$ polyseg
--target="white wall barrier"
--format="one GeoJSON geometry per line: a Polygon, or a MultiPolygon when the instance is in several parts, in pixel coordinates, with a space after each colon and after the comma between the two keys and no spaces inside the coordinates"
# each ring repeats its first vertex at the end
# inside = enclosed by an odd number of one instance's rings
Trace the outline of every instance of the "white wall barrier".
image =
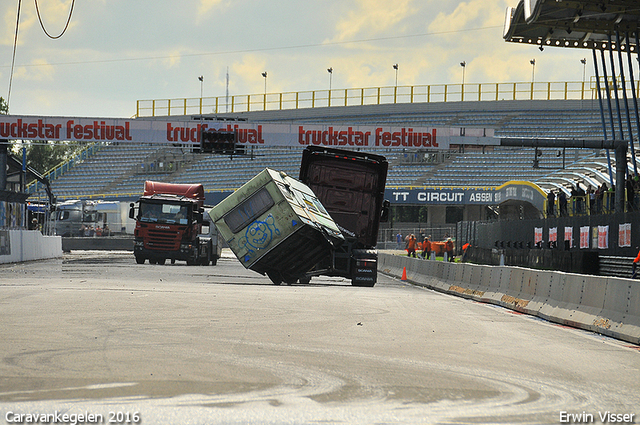
{"type": "Polygon", "coordinates": [[[640,345],[640,281],[551,271],[545,271],[515,267],[449,263],[418,259],[379,252],[378,271],[399,278],[406,267],[408,282],[447,293],[497,305],[543,318],[550,321],[599,333],[640,345]]]}
{"type": "Polygon", "coordinates": [[[0,231],[0,263],[11,263],[28,261],[60,257],[62,256],[62,239],[58,236],[43,236],[40,231],[26,230],[8,230],[4,231],[0,231]]]}

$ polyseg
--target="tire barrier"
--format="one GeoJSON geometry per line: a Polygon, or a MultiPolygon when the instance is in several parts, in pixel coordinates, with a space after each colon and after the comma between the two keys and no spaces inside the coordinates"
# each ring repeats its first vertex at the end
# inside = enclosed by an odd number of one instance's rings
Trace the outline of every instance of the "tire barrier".
{"type": "Polygon", "coordinates": [[[596,276],[530,269],[508,266],[493,266],[425,260],[379,252],[378,272],[399,278],[406,269],[407,282],[446,293],[482,302],[494,304],[553,322],[594,332],[640,345],[640,281],[622,278],[596,276]]]}

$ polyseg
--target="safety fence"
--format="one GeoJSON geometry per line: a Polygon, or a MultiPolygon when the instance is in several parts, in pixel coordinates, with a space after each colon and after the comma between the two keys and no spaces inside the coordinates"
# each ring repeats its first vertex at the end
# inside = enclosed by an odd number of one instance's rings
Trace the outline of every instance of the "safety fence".
{"type": "MultiPolygon", "coordinates": [[[[136,117],[231,113],[258,111],[341,106],[354,106],[416,103],[476,101],[527,100],[589,100],[596,99],[597,87],[596,81],[594,77],[590,81],[570,82],[528,82],[420,85],[338,89],[241,95],[211,97],[137,100],[136,117]]],[[[636,85],[636,96],[640,96],[640,80],[636,85]]]]}
{"type": "Polygon", "coordinates": [[[454,237],[456,228],[456,224],[430,225],[425,224],[414,226],[406,225],[410,223],[398,223],[392,228],[379,228],[378,249],[396,249],[405,250],[405,245],[406,237],[412,234],[416,237],[418,243],[422,243],[425,237],[429,237],[430,241],[442,241],[450,237],[454,237]],[[400,234],[400,242],[398,242],[398,234],[400,234]]]}

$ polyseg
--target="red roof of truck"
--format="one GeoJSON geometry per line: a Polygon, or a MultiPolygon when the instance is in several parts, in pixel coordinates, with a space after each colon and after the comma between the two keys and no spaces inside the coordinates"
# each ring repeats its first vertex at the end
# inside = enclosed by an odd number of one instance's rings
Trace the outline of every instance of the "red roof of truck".
{"type": "Polygon", "coordinates": [[[144,196],[150,196],[156,194],[166,194],[182,196],[200,201],[204,201],[205,198],[204,193],[204,189],[202,184],[175,184],[162,182],[146,181],[144,188],[144,196]]]}

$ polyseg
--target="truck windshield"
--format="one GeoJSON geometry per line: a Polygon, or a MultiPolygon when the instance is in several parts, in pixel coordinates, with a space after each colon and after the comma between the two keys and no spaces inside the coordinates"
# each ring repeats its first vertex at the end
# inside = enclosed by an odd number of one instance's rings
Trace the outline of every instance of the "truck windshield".
{"type": "Polygon", "coordinates": [[[148,203],[140,202],[139,221],[156,222],[174,224],[188,224],[189,210],[189,205],[184,205],[165,203],[148,203]]]}

